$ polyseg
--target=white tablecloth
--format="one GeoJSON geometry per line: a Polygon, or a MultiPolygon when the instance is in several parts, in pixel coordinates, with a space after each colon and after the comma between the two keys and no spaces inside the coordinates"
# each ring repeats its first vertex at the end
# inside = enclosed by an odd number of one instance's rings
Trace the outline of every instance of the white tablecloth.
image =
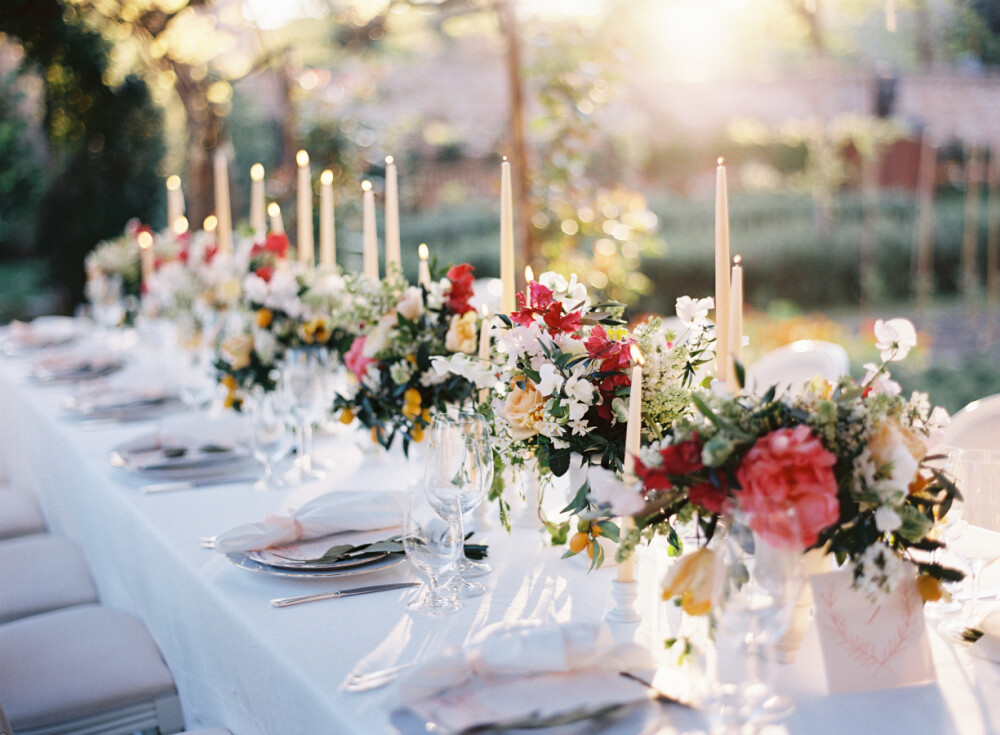
{"type": "MultiPolygon", "coordinates": [[[[225,725],[237,735],[379,734],[397,732],[388,720],[395,687],[355,695],[343,689],[348,673],[376,669],[425,657],[448,643],[463,643],[484,626],[502,620],[550,616],[562,621],[600,621],[610,606],[611,569],[589,574],[580,562],[559,560],[560,551],[545,547],[539,533],[521,529],[509,537],[500,529],[486,530],[494,573],[483,579],[489,591],[454,615],[434,619],[405,613],[408,590],[274,609],[268,603],[270,598],[412,578],[408,564],[340,582],[291,580],[247,572],[200,546],[200,538],[298,506],[317,495],[336,488],[404,488],[412,473],[405,464],[366,459],[350,437],[327,441],[319,454],[334,467],[328,480],[263,495],[247,485],[226,485],[152,495],[139,492],[142,481],[108,465],[108,453],[116,444],[156,428],[156,421],[85,428],[62,410],[61,401],[68,389],[37,386],[28,379],[25,360],[0,359],[0,460],[13,481],[36,490],[52,530],[70,536],[84,547],[104,603],[141,616],[157,641],[176,680],[188,726],[225,725]]],[[[788,732],[808,734],[859,732],[975,734],[1000,732],[1000,666],[977,659],[931,634],[938,674],[937,684],[871,693],[827,696],[815,633],[809,633],[795,665],[781,668],[779,682],[798,702],[797,712],[786,724],[788,732]]],[[[703,727],[695,716],[677,709],[652,708],[617,724],[609,733],[697,732],[703,727]]],[[[639,635],[655,636],[654,570],[650,558],[639,574],[650,595],[639,602],[647,621],[639,635]]]]}

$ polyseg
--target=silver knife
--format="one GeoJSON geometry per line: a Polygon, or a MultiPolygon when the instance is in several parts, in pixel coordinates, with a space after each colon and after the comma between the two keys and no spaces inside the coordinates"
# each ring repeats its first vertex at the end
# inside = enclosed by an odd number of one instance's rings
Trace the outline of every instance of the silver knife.
{"type": "Polygon", "coordinates": [[[400,582],[361,587],[344,590],[339,590],[288,598],[272,599],[270,604],[274,607],[285,607],[318,600],[331,599],[406,588],[419,586],[422,582],[400,582]]]}
{"type": "Polygon", "coordinates": [[[230,478],[228,477],[186,481],[170,482],[146,485],[141,487],[142,493],[156,493],[190,489],[207,486],[230,484],[249,483],[256,482],[260,476],[242,476],[230,478]]]}

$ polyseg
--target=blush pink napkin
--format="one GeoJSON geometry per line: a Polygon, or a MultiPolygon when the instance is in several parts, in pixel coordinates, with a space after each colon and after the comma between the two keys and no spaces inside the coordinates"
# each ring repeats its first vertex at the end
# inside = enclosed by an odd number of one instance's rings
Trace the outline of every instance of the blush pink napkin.
{"type": "Polygon", "coordinates": [[[259,522],[240,525],[217,536],[214,549],[221,554],[240,551],[257,550],[305,539],[317,538],[344,531],[363,531],[401,526],[403,506],[402,495],[388,491],[341,491],[326,494],[313,499],[288,516],[269,515],[259,522]]]}

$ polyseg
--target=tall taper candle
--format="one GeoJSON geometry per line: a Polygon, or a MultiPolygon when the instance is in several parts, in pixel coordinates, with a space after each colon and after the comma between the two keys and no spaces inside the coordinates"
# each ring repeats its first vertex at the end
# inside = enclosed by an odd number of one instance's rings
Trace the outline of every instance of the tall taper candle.
{"type": "Polygon", "coordinates": [[[325,268],[332,268],[336,266],[335,217],[334,212],[334,200],[332,184],[333,180],[333,173],[329,170],[323,170],[320,179],[321,186],[320,195],[320,263],[325,268]]]}
{"type": "Polygon", "coordinates": [[[144,288],[148,288],[149,282],[155,271],[155,256],[153,250],[154,239],[151,233],[144,231],[139,234],[137,239],[140,252],[141,273],[142,277],[142,284],[144,288]]]}
{"type": "Polygon", "coordinates": [[[281,212],[280,206],[275,202],[271,202],[266,209],[269,216],[271,225],[271,232],[274,234],[284,234],[283,218],[281,212]]]}
{"type": "Polygon", "coordinates": [[[374,194],[370,181],[362,181],[363,199],[363,271],[364,275],[375,280],[379,280],[379,261],[374,194]]]}
{"type": "Polygon", "coordinates": [[[188,232],[189,226],[189,222],[187,218],[182,215],[175,220],[172,226],[172,230],[175,236],[179,237],[188,232]]]}
{"type": "Polygon", "coordinates": [[[428,261],[429,253],[428,246],[424,243],[420,243],[418,250],[419,259],[418,274],[418,285],[424,286],[425,288],[429,288],[431,283],[431,278],[428,261]]]}
{"type": "MultiPolygon", "coordinates": [[[[733,260],[734,264],[731,273],[730,325],[729,338],[729,352],[731,360],[729,367],[733,368],[736,361],[742,362],[743,322],[743,272],[740,255],[736,255],[733,260]]],[[[732,376],[735,382],[735,371],[732,376]]]]}
{"type": "Polygon", "coordinates": [[[313,227],[313,194],[310,163],[308,153],[304,150],[300,150],[296,155],[296,161],[298,168],[297,193],[297,239],[296,244],[298,251],[299,261],[308,267],[312,267],[315,261],[313,227]]]}
{"type": "MultiPolygon", "coordinates": [[[[623,479],[626,484],[635,482],[635,460],[641,447],[642,407],[643,355],[634,343],[631,347],[631,354],[634,365],[632,369],[629,396],[628,421],[626,427],[625,451],[623,479]]],[[[619,564],[617,574],[617,582],[634,582],[634,556],[630,557],[619,564]]],[[[627,516],[620,519],[620,526],[622,535],[634,527],[634,519],[627,516]]]]}
{"type": "Polygon", "coordinates": [[[500,272],[502,284],[501,303],[501,313],[510,314],[515,310],[515,274],[513,204],[510,163],[504,158],[501,168],[501,203],[500,272]]]}
{"type": "Polygon", "coordinates": [[[482,308],[482,319],[478,355],[479,359],[486,361],[490,360],[491,347],[490,330],[489,308],[484,304],[482,308]]]}
{"type": "Polygon", "coordinates": [[[392,264],[401,269],[401,258],[399,220],[398,190],[397,169],[392,156],[387,156],[385,160],[386,165],[385,226],[386,273],[392,264]]]}
{"type": "Polygon", "coordinates": [[[715,217],[715,273],[716,285],[715,309],[717,368],[717,379],[721,382],[726,382],[728,375],[729,315],[730,285],[730,259],[728,201],[726,175],[724,160],[721,156],[718,160],[715,217]]]}
{"type": "Polygon", "coordinates": [[[255,238],[263,238],[266,234],[264,177],[266,173],[261,163],[256,163],[250,168],[251,184],[250,223],[255,238]]]}
{"type": "Polygon", "coordinates": [[[218,219],[218,237],[219,253],[227,254],[232,252],[232,222],[228,172],[228,158],[224,150],[216,150],[214,162],[216,215],[218,219]]]}
{"type": "Polygon", "coordinates": [[[168,227],[172,228],[177,219],[184,215],[185,208],[181,180],[178,175],[171,175],[166,179],[167,199],[167,221],[168,227]]]}

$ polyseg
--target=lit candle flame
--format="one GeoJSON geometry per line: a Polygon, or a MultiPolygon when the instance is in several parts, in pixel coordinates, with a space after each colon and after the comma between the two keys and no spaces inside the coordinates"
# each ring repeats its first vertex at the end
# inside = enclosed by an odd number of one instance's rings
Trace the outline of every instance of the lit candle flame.
{"type": "Polygon", "coordinates": [[[189,225],[188,219],[184,216],[180,216],[175,221],[172,228],[175,235],[182,235],[188,231],[189,225]]]}
{"type": "Polygon", "coordinates": [[[296,162],[299,167],[306,167],[309,163],[309,157],[308,153],[304,150],[299,150],[296,155],[296,162]]]}
{"type": "Polygon", "coordinates": [[[250,170],[250,174],[252,181],[256,182],[260,182],[264,179],[265,173],[264,167],[259,163],[257,163],[252,166],[250,170]]]}
{"type": "Polygon", "coordinates": [[[740,265],[742,261],[742,256],[738,254],[736,255],[735,255],[733,259],[734,265],[740,265]]]}
{"type": "Polygon", "coordinates": [[[482,306],[482,318],[485,320],[489,315],[489,310],[488,305],[484,303],[482,306]]]}
{"type": "Polygon", "coordinates": [[[391,165],[395,162],[393,156],[389,155],[385,157],[385,161],[386,165],[391,165]]]}
{"type": "Polygon", "coordinates": [[[321,175],[320,179],[322,185],[327,186],[332,185],[333,179],[333,175],[332,171],[328,170],[324,170],[321,175]]]}
{"type": "Polygon", "coordinates": [[[210,215],[205,218],[203,225],[204,231],[209,232],[213,232],[217,229],[218,225],[218,218],[214,215],[210,215]]]}
{"type": "Polygon", "coordinates": [[[636,344],[632,344],[630,347],[630,352],[632,361],[640,366],[644,365],[645,361],[642,352],[636,344]]]}
{"type": "Polygon", "coordinates": [[[718,166],[722,166],[726,163],[724,157],[720,156],[717,160],[717,164],[718,166]]]}
{"type": "Polygon", "coordinates": [[[425,261],[429,258],[429,249],[426,243],[420,243],[418,247],[418,253],[420,260],[425,261]]]}
{"type": "Polygon", "coordinates": [[[276,217],[281,214],[280,206],[275,202],[270,202],[267,207],[267,212],[270,217],[276,217]]]}
{"type": "Polygon", "coordinates": [[[366,180],[364,181],[363,181],[361,186],[362,190],[366,192],[371,190],[372,189],[372,185],[370,181],[366,180]]]}
{"type": "Polygon", "coordinates": [[[166,181],[166,188],[171,191],[178,190],[181,186],[181,180],[179,176],[175,174],[168,177],[166,181]]]}
{"type": "Polygon", "coordinates": [[[503,163],[504,162],[507,162],[508,159],[506,155],[505,154],[502,158],[503,163]]]}
{"type": "Polygon", "coordinates": [[[143,249],[147,249],[152,247],[153,243],[153,237],[151,233],[144,231],[138,235],[137,239],[139,247],[143,249]]]}
{"type": "Polygon", "coordinates": [[[530,265],[525,267],[525,279],[527,285],[534,281],[534,274],[532,269],[530,265]]]}

